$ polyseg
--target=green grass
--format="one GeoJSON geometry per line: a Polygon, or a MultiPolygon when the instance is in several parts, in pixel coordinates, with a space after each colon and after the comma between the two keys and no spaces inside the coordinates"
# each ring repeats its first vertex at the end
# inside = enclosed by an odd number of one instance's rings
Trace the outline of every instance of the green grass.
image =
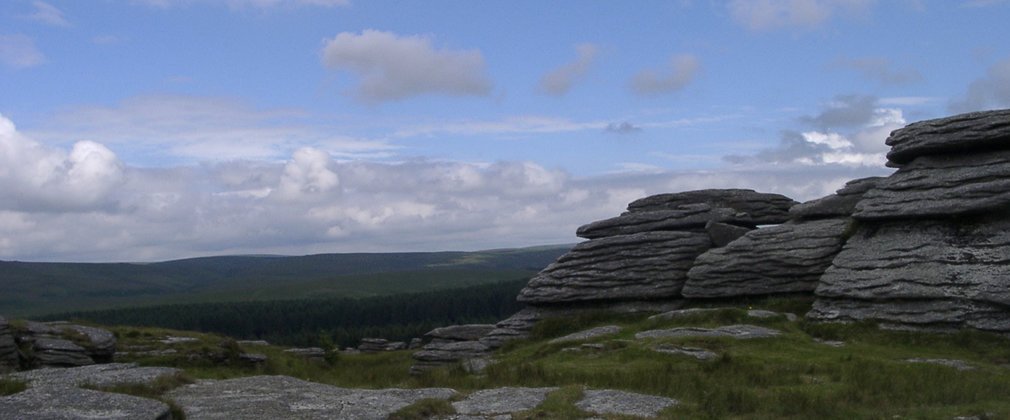
{"type": "Polygon", "coordinates": [[[5,396],[14,394],[18,393],[27,389],[27,385],[25,382],[15,379],[10,378],[0,377],[0,396],[5,396]]]}
{"type": "MultiPolygon", "coordinates": [[[[494,356],[498,360],[481,375],[469,375],[457,367],[435,370],[416,378],[406,373],[412,361],[408,351],[358,355],[342,354],[326,362],[312,362],[288,355],[276,347],[248,347],[241,350],[268,354],[269,362],[259,367],[233,363],[217,364],[191,360],[186,353],[213,351],[222,339],[214,335],[192,334],[199,342],[174,345],[180,352],[173,356],[135,358],[141,364],[181,366],[193,378],[224,378],[262,374],[278,374],[345,387],[374,388],[399,387],[449,387],[464,392],[502,386],[561,386],[541,407],[522,414],[520,418],[577,418],[583,414],[573,406],[584,388],[610,388],[670,397],[682,403],[665,411],[662,418],[797,419],[905,418],[940,419],[974,415],[983,418],[1010,418],[1010,338],[981,332],[938,334],[881,330],[871,323],[821,324],[790,322],[783,317],[759,319],[746,316],[746,308],[777,309],[802,314],[810,299],[781,298],[769,300],[748,300],[738,307],[671,320],[648,320],[645,315],[610,315],[595,313],[540,323],[531,339],[511,343],[494,356]],[[635,331],[682,326],[714,326],[745,323],[779,329],[784,335],[767,339],[696,338],[633,340],[635,331]],[[625,329],[618,335],[590,340],[604,345],[601,350],[560,351],[581,343],[549,343],[548,339],[591,327],[616,323],[625,329]],[[706,348],[720,355],[716,360],[699,361],[691,357],[658,353],[650,349],[658,343],[706,348]],[[944,366],[908,363],[904,360],[915,357],[965,360],[978,369],[963,372],[944,366]],[[846,344],[838,348],[819,343],[815,339],[841,340],[846,344]]],[[[132,328],[117,330],[124,345],[149,345],[158,335],[183,333],[132,328]]],[[[401,418],[411,418],[452,407],[444,403],[423,402],[404,410],[401,418]]]]}

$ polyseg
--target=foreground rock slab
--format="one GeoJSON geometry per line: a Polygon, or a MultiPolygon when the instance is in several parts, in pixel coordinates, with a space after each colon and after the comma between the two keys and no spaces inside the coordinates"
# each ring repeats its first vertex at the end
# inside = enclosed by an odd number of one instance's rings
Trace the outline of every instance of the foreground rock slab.
{"type": "Polygon", "coordinates": [[[7,370],[11,370],[17,367],[19,363],[18,349],[15,342],[8,322],[4,317],[0,316],[0,372],[7,370]]]}
{"type": "Polygon", "coordinates": [[[45,368],[13,373],[7,376],[29,383],[32,387],[47,386],[80,386],[85,384],[100,387],[134,384],[150,384],[162,377],[174,375],[182,372],[178,369],[165,367],[141,367],[131,363],[113,363],[69,368],[45,368]]]}
{"type": "Polygon", "coordinates": [[[660,338],[708,337],[728,337],[738,339],[746,339],[765,338],[776,337],[782,333],[777,330],[765,327],[743,324],[739,324],[714,328],[682,327],[667,329],[643,331],[635,334],[635,339],[660,338]]]}
{"type": "Polygon", "coordinates": [[[421,399],[448,399],[457,393],[447,388],[402,389],[381,389],[375,390],[349,389],[304,381],[284,376],[256,376],[226,380],[207,380],[172,390],[166,395],[181,406],[188,420],[215,419],[245,419],[249,420],[286,419],[384,419],[396,411],[421,399]]]}
{"type": "Polygon", "coordinates": [[[990,149],[997,147],[1005,147],[1010,140],[1010,110],[996,110],[998,111],[977,112],[957,115],[945,118],[916,122],[893,132],[885,143],[892,148],[886,156],[893,166],[904,164],[919,156],[952,152],[957,153],[990,149]]]}
{"type": "Polygon", "coordinates": [[[56,387],[45,386],[31,388],[22,392],[5,397],[0,397],[0,420],[27,419],[68,420],[90,419],[133,420],[169,420],[171,417],[168,405],[159,401],[134,396],[69,387],[56,387]]]}
{"type": "Polygon", "coordinates": [[[506,387],[476,391],[463,400],[451,403],[458,414],[471,415],[498,415],[533,409],[541,404],[550,392],[557,391],[556,387],[532,388],[506,387]]]}
{"type": "Polygon", "coordinates": [[[616,415],[640,417],[655,417],[664,409],[677,405],[679,401],[669,398],[615,390],[586,390],[582,399],[575,403],[576,407],[584,411],[600,415],[616,415]]]}

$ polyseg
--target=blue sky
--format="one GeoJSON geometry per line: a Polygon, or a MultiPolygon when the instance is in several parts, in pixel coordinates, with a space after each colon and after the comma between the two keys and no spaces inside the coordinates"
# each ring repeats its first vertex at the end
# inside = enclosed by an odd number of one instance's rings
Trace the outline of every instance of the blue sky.
{"type": "Polygon", "coordinates": [[[702,188],[742,187],[782,193],[803,201],[830,193],[851,178],[882,174],[886,133],[909,122],[963,112],[1010,107],[1010,1],[843,0],[480,2],[395,2],[340,0],[8,0],[0,6],[0,258],[30,260],[133,261],[234,253],[287,253],[472,249],[573,242],[577,225],[619,213],[627,202],[646,194],[702,188]]]}

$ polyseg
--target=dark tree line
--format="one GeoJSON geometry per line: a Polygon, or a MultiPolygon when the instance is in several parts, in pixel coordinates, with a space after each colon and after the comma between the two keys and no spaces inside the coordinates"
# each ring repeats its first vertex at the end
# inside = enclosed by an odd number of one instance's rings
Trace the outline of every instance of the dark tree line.
{"type": "Polygon", "coordinates": [[[509,316],[523,307],[514,299],[527,280],[522,280],[429,292],[360,299],[342,298],[179,304],[56,314],[44,317],[48,319],[72,319],[89,321],[105,325],[145,326],[218,333],[241,339],[263,339],[272,343],[299,346],[312,346],[330,342],[343,346],[356,345],[363,337],[379,337],[394,340],[409,340],[439,326],[469,323],[491,323],[509,316]]]}

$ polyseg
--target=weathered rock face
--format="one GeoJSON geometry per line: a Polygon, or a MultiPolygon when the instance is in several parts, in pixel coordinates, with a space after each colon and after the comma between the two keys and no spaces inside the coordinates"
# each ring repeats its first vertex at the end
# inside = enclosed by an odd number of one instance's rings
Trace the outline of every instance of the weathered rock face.
{"type": "Polygon", "coordinates": [[[480,415],[485,416],[505,414],[532,409],[540,405],[546,398],[549,393],[558,389],[556,388],[524,388],[507,387],[476,391],[464,399],[453,403],[453,407],[457,413],[467,415],[480,415]]]}
{"type": "Polygon", "coordinates": [[[63,367],[82,366],[94,364],[94,361],[86,354],[86,350],[82,347],[68,340],[54,338],[41,337],[33,339],[31,344],[32,350],[33,365],[41,367],[63,367]]]}
{"type": "Polygon", "coordinates": [[[9,374],[11,377],[25,381],[33,387],[58,386],[81,386],[86,384],[99,387],[140,384],[150,384],[163,377],[175,375],[181,373],[179,369],[163,367],[140,367],[135,364],[111,363],[106,364],[67,368],[49,368],[37,369],[9,374]]]}
{"type": "Polygon", "coordinates": [[[363,352],[370,353],[401,350],[408,348],[405,342],[391,342],[388,340],[380,338],[362,338],[360,343],[357,349],[363,352]]]}
{"type": "Polygon", "coordinates": [[[788,214],[789,208],[798,203],[783,195],[767,193],[759,193],[752,190],[740,189],[707,189],[676,193],[655,195],[637,200],[629,204],[628,209],[630,213],[675,209],[685,205],[691,205],[701,203],[707,204],[714,208],[728,208],[747,215],[740,215],[739,221],[754,225],[783,223],[789,219],[788,214]]]}
{"type": "Polygon", "coordinates": [[[106,363],[111,362],[116,351],[116,339],[113,333],[106,330],[99,328],[71,324],[57,327],[63,335],[71,334],[75,334],[86,339],[81,340],[86,354],[97,363],[106,363]]]}
{"type": "Polygon", "coordinates": [[[682,327],[667,329],[643,331],[635,334],[635,339],[670,338],[703,337],[725,337],[739,339],[769,338],[778,336],[782,333],[777,330],[765,327],[743,324],[718,327],[716,328],[682,327]]]}
{"type": "Polygon", "coordinates": [[[745,215],[729,208],[714,208],[707,204],[700,203],[696,204],[686,204],[674,209],[668,209],[649,211],[629,212],[613,218],[598,221],[579,227],[576,233],[579,237],[593,239],[611,236],[657,231],[692,230],[701,230],[709,221],[747,223],[738,219],[750,219],[745,215]],[[740,213],[742,217],[734,217],[740,213]]]}
{"type": "Polygon", "coordinates": [[[1010,208],[1010,149],[985,153],[965,153],[917,157],[889,177],[879,182],[875,188],[867,192],[857,206],[853,216],[861,220],[876,220],[949,217],[957,215],[986,213],[1010,208]]]}
{"type": "Polygon", "coordinates": [[[708,234],[712,243],[716,247],[723,247],[754,229],[751,228],[738,226],[725,223],[710,221],[705,226],[705,230],[708,234]]]}
{"type": "Polygon", "coordinates": [[[1010,332],[1010,316],[1005,307],[1010,305],[1010,219],[997,215],[981,218],[879,223],[861,227],[844,247],[822,278],[816,292],[820,299],[808,317],[821,320],[843,319],[876,319],[914,325],[970,326],[975,328],[1010,332]]]}
{"type": "Polygon", "coordinates": [[[650,418],[657,416],[662,410],[680,403],[676,400],[664,397],[655,396],[615,390],[586,390],[582,399],[575,403],[575,406],[581,410],[598,415],[617,415],[650,418]]]}
{"type": "Polygon", "coordinates": [[[101,419],[132,420],[137,419],[170,420],[171,416],[168,405],[159,401],[123,394],[103,392],[71,387],[34,387],[19,393],[0,398],[0,419],[101,419]]]}
{"type": "Polygon", "coordinates": [[[290,419],[385,419],[396,411],[421,399],[448,399],[456,394],[455,390],[444,388],[401,389],[349,389],[309,382],[283,376],[256,376],[226,380],[207,380],[175,389],[166,394],[183,409],[187,419],[290,419]]]}
{"type": "Polygon", "coordinates": [[[714,248],[699,256],[688,273],[688,279],[680,293],[686,298],[709,298],[813,291],[817,286],[818,280],[842,247],[844,233],[852,220],[840,219],[825,219],[805,222],[795,222],[753,230],[722,248],[714,248]]]}
{"type": "Polygon", "coordinates": [[[470,360],[475,359],[485,359],[490,351],[490,348],[478,341],[458,341],[456,342],[433,342],[426,345],[412,355],[415,361],[410,370],[411,374],[419,374],[427,370],[470,360]]]}
{"type": "Polygon", "coordinates": [[[852,180],[834,194],[821,198],[795,205],[789,211],[790,216],[795,219],[808,219],[831,218],[848,217],[852,215],[858,203],[866,192],[878,185],[885,178],[879,177],[871,177],[852,180]]]}
{"type": "Polygon", "coordinates": [[[517,300],[531,304],[555,304],[564,302],[677,298],[686,278],[686,273],[696,257],[709,248],[711,243],[707,234],[694,232],[660,231],[616,236],[592,240],[578,244],[569,252],[535,276],[520,293],[517,300]]]}
{"type": "Polygon", "coordinates": [[[4,318],[0,316],[0,373],[8,370],[12,370],[19,365],[18,349],[15,342],[9,326],[8,321],[4,318]]]}
{"type": "Polygon", "coordinates": [[[901,129],[894,131],[886,141],[887,145],[891,146],[891,150],[887,155],[889,162],[895,166],[911,162],[917,156],[942,154],[950,152],[959,153],[1008,148],[1010,140],[1010,109],[1004,110],[970,113],[913,123],[901,129]]]}

